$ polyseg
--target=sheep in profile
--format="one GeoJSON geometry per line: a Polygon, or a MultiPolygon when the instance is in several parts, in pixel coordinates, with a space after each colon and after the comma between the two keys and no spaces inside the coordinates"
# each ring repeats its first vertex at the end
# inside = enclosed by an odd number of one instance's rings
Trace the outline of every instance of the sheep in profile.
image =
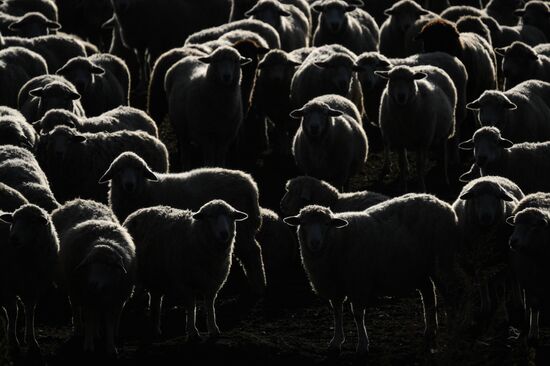
{"type": "Polygon", "coordinates": [[[37,134],[33,127],[24,118],[9,116],[0,117],[0,145],[13,145],[26,148],[33,152],[37,138],[37,134]]]}
{"type": "Polygon", "coordinates": [[[0,231],[4,223],[11,224],[8,231],[9,240],[0,247],[1,254],[3,278],[9,278],[9,281],[2,280],[2,298],[7,300],[6,307],[9,322],[8,336],[11,346],[17,350],[19,346],[17,335],[17,296],[21,299],[24,305],[25,323],[26,330],[25,339],[31,353],[40,353],[40,348],[36,339],[34,322],[35,310],[41,295],[52,285],[58,257],[59,245],[58,238],[50,217],[46,211],[32,204],[25,204],[12,213],[0,213],[0,231]]]}
{"type": "Polygon", "coordinates": [[[255,236],[261,225],[261,219],[258,198],[258,188],[252,177],[244,172],[218,168],[204,168],[176,174],[164,174],[153,172],[144,160],[135,154],[126,152],[116,158],[100,180],[100,183],[110,182],[109,201],[111,207],[119,219],[123,220],[133,212],[141,208],[159,205],[167,205],[182,209],[198,210],[203,204],[214,199],[222,199],[235,208],[246,213],[249,218],[238,228],[235,248],[235,254],[243,265],[254,291],[261,295],[265,287],[265,280],[260,247],[256,241],[255,236]]]}
{"type": "Polygon", "coordinates": [[[14,211],[23,205],[28,203],[27,199],[19,192],[15,189],[5,184],[0,182],[0,211],[7,212],[12,212],[14,211]]]}
{"type": "Polygon", "coordinates": [[[31,12],[19,17],[3,13],[0,16],[0,31],[6,35],[13,35],[26,38],[30,38],[54,34],[61,28],[61,24],[55,21],[52,21],[42,14],[38,12],[31,12]]]}
{"type": "Polygon", "coordinates": [[[424,20],[432,17],[434,14],[423,8],[415,2],[411,0],[402,0],[397,2],[383,12],[388,16],[380,28],[380,43],[379,48],[381,53],[388,57],[406,57],[410,55],[406,52],[405,41],[409,30],[414,28],[417,21],[424,20]]]}
{"type": "Polygon", "coordinates": [[[107,189],[97,183],[112,161],[123,152],[131,151],[141,155],[155,170],[162,172],[168,171],[168,153],[166,147],[160,140],[140,131],[121,131],[110,133],[82,133],[66,126],[58,126],[47,134],[41,136],[37,148],[38,159],[49,178],[54,192],[60,200],[64,201],[78,197],[93,199],[102,202],[107,202],[107,189]]]}
{"type": "Polygon", "coordinates": [[[313,10],[319,13],[318,20],[318,24],[313,35],[313,46],[320,46],[334,44],[340,44],[356,54],[368,51],[377,51],[380,35],[379,28],[374,18],[358,6],[362,5],[362,2],[350,4],[342,0],[320,0],[315,2],[311,5],[313,10]]]}
{"type": "Polygon", "coordinates": [[[58,21],[58,11],[56,3],[54,0],[39,0],[31,1],[9,0],[3,0],[0,4],[0,12],[16,15],[14,16],[22,16],[30,12],[38,12],[42,14],[49,19],[53,21],[58,21]]]}
{"type": "Polygon", "coordinates": [[[74,85],[82,98],[81,101],[87,116],[96,116],[120,106],[129,105],[130,73],[124,61],[118,57],[110,54],[95,54],[88,57],[79,57],[71,59],[55,73],[64,77],[74,85]]]}
{"type": "Polygon", "coordinates": [[[124,228],[117,222],[98,220],[87,220],[71,228],[63,237],[59,254],[60,280],[67,289],[72,309],[76,336],[83,335],[83,348],[84,352],[94,352],[96,348],[95,340],[98,334],[103,334],[106,352],[111,355],[118,353],[115,344],[122,311],[125,304],[132,292],[135,274],[136,258],[135,248],[132,238],[124,228]]]}
{"type": "Polygon", "coordinates": [[[514,26],[518,24],[519,18],[516,12],[523,4],[525,2],[522,0],[490,0],[487,4],[484,9],[484,13],[493,18],[500,24],[506,26],[514,26]]]}
{"type": "Polygon", "coordinates": [[[480,171],[481,176],[492,175],[505,177],[516,183],[524,192],[528,193],[539,192],[546,192],[550,191],[550,182],[539,177],[544,177],[550,166],[550,161],[548,157],[550,153],[550,142],[536,143],[524,143],[516,144],[502,137],[498,128],[494,127],[482,127],[475,132],[473,138],[460,144],[459,148],[466,150],[473,150],[475,165],[480,171]]]}
{"type": "Polygon", "coordinates": [[[252,60],[242,57],[233,47],[220,47],[206,57],[187,57],[177,63],[168,70],[165,80],[165,87],[168,97],[170,121],[176,132],[181,158],[185,167],[189,167],[191,162],[192,143],[197,144],[201,152],[203,165],[210,166],[224,166],[230,146],[235,140],[243,120],[243,106],[241,90],[241,67],[252,60]],[[216,104],[216,108],[211,107],[216,104]]]}
{"type": "Polygon", "coordinates": [[[434,348],[437,328],[437,312],[434,284],[446,300],[446,304],[453,306],[457,298],[448,290],[454,286],[453,257],[456,249],[457,219],[450,205],[430,195],[411,194],[389,200],[362,212],[334,214],[330,209],[319,206],[307,206],[300,211],[299,215],[285,218],[287,224],[297,226],[302,262],[314,290],[320,296],[330,301],[334,314],[334,335],[328,348],[333,352],[339,352],[344,339],[342,312],[343,303],[346,297],[350,300],[358,332],[357,354],[364,357],[369,351],[369,341],[364,323],[365,309],[375,297],[398,294],[413,289],[419,289],[424,303],[425,337],[430,348],[434,348]]]}
{"type": "Polygon", "coordinates": [[[359,81],[354,73],[354,63],[356,59],[355,55],[344,47],[337,45],[329,45],[317,48],[309,54],[295,72],[291,82],[290,96],[292,108],[296,109],[301,107],[316,97],[331,94],[335,94],[346,97],[352,101],[362,114],[363,105],[361,87],[359,81]]]}
{"type": "Polygon", "coordinates": [[[516,26],[508,26],[500,25],[494,18],[485,16],[480,18],[479,18],[489,29],[491,33],[492,46],[496,48],[505,47],[516,41],[520,41],[534,47],[539,44],[546,43],[547,39],[543,32],[537,28],[523,23],[516,26]]]}
{"type": "Polygon", "coordinates": [[[330,208],[334,213],[362,211],[389,199],[387,196],[371,191],[364,191],[345,193],[340,193],[335,187],[324,181],[311,177],[305,176],[301,176],[292,179],[287,182],[285,188],[285,193],[280,203],[281,211],[287,215],[296,215],[304,207],[310,205],[317,205],[330,208]]]}
{"type": "Polygon", "coordinates": [[[279,34],[281,42],[281,48],[286,51],[291,51],[298,48],[309,46],[310,25],[307,17],[299,8],[293,5],[283,3],[273,0],[260,0],[249,10],[245,14],[245,16],[262,21],[272,26],[279,34]]]}
{"type": "Polygon", "coordinates": [[[548,24],[548,17],[550,14],[550,7],[546,1],[532,0],[527,2],[523,8],[515,10],[515,15],[521,18],[521,23],[527,25],[537,28],[543,32],[548,40],[550,40],[550,24],[548,24]]]}
{"type": "Polygon", "coordinates": [[[527,80],[504,92],[494,90],[486,91],[476,100],[468,104],[466,108],[476,111],[478,120],[481,126],[493,126],[499,129],[503,137],[516,143],[527,142],[542,142],[550,140],[550,124],[548,120],[550,113],[550,83],[537,80],[527,80]]]}
{"type": "Polygon", "coordinates": [[[510,89],[524,81],[532,79],[537,79],[543,81],[550,82],[550,57],[542,54],[538,54],[533,48],[522,42],[513,42],[510,46],[495,49],[496,53],[503,57],[502,64],[502,73],[504,77],[504,90],[510,89]]]}
{"type": "Polygon", "coordinates": [[[292,153],[298,166],[304,173],[327,181],[342,189],[347,188],[350,179],[363,165],[366,161],[368,152],[368,141],[362,126],[361,115],[353,103],[345,98],[335,94],[321,96],[311,100],[301,108],[291,112],[291,117],[302,120],[293,141],[292,153]]]}
{"type": "Polygon", "coordinates": [[[452,81],[444,71],[436,67],[430,66],[413,67],[405,66],[397,66],[388,71],[377,71],[376,74],[389,80],[384,90],[381,101],[379,123],[385,147],[385,165],[388,161],[388,150],[393,149],[397,150],[399,157],[400,179],[403,190],[407,190],[406,174],[408,170],[406,154],[406,150],[415,151],[417,155],[417,171],[421,190],[426,191],[425,178],[425,166],[429,149],[438,146],[443,148],[443,159],[445,179],[448,183],[447,169],[448,159],[448,139],[454,136],[455,128],[456,90],[452,81]]]}
{"type": "Polygon", "coordinates": [[[123,131],[143,131],[154,137],[158,137],[158,130],[155,122],[144,112],[136,108],[126,106],[122,106],[106,112],[96,117],[79,117],[75,113],[61,109],[54,109],[47,112],[40,120],[35,122],[34,125],[42,134],[47,134],[57,126],[66,126],[75,129],[80,132],[87,133],[112,132],[123,131]]]}
{"type": "Polygon", "coordinates": [[[55,109],[65,109],[71,111],[80,116],[84,116],[85,112],[80,101],[80,97],[74,85],[62,77],[53,75],[41,75],[30,80],[20,89],[18,97],[18,108],[28,121],[35,121],[40,119],[48,110],[55,109]]]}
{"type": "Polygon", "coordinates": [[[236,222],[246,220],[249,215],[234,208],[222,200],[214,200],[205,204],[196,212],[163,206],[157,206],[138,210],[127,218],[124,225],[135,241],[139,265],[138,272],[138,284],[151,293],[151,313],[155,331],[160,335],[160,319],[162,299],[165,294],[182,299],[187,314],[186,331],[190,339],[199,337],[195,322],[195,303],[198,296],[204,297],[206,310],[208,332],[210,337],[216,337],[221,334],[216,322],[215,301],[219,291],[227,279],[231,265],[233,248],[236,232],[236,222]]]}

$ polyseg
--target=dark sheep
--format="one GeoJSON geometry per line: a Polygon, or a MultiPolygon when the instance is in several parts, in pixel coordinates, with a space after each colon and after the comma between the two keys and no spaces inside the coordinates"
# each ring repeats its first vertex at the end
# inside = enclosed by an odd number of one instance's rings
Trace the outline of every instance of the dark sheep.
{"type": "Polygon", "coordinates": [[[474,33],[480,36],[487,41],[489,45],[493,46],[492,39],[493,39],[492,34],[489,28],[479,17],[470,16],[466,16],[460,18],[456,23],[457,30],[461,33],[474,33]]]}
{"type": "Polygon", "coordinates": [[[547,39],[543,32],[537,28],[526,24],[520,24],[516,26],[506,26],[500,25],[495,19],[485,16],[480,18],[480,19],[489,29],[491,33],[492,45],[495,48],[505,47],[510,45],[516,41],[520,41],[534,47],[542,43],[546,43],[547,39]]]}
{"type": "Polygon", "coordinates": [[[96,183],[107,169],[112,161],[123,152],[130,151],[137,153],[159,172],[168,172],[168,153],[164,144],[158,139],[140,131],[122,131],[110,133],[81,133],[66,126],[58,126],[47,134],[41,135],[37,147],[37,156],[49,179],[56,196],[62,201],[73,199],[77,197],[92,199],[102,202],[107,202],[107,188],[96,183]]]}
{"type": "Polygon", "coordinates": [[[26,148],[33,152],[37,138],[37,134],[32,125],[27,122],[24,118],[9,116],[0,117],[0,145],[13,145],[26,148]]]}
{"type": "Polygon", "coordinates": [[[482,10],[476,7],[468,6],[460,5],[462,6],[452,6],[440,13],[440,17],[449,21],[453,22],[457,22],[461,17],[468,16],[479,17],[486,15],[482,10]]]}
{"type": "Polygon", "coordinates": [[[81,101],[87,116],[96,116],[120,106],[129,105],[129,91],[131,90],[130,79],[130,73],[124,61],[116,56],[108,54],[96,54],[89,57],[79,57],[71,59],[61,68],[55,73],[64,77],[74,85],[82,98],[81,101]]]}
{"type": "Polygon", "coordinates": [[[24,205],[28,203],[27,199],[17,190],[5,184],[0,182],[0,211],[7,212],[12,212],[24,205]]]}
{"type": "Polygon", "coordinates": [[[545,34],[546,38],[550,41],[550,25],[548,21],[548,17],[550,16],[550,6],[546,1],[532,0],[527,2],[523,8],[515,11],[515,15],[521,17],[521,23],[527,25],[538,28],[540,30],[545,34]]]}
{"type": "Polygon", "coordinates": [[[511,46],[495,49],[496,53],[503,57],[502,64],[502,73],[504,77],[504,90],[510,89],[524,81],[532,79],[536,79],[550,83],[550,57],[542,54],[537,54],[533,48],[522,42],[514,42],[511,46]]]}
{"type": "Polygon", "coordinates": [[[35,0],[31,1],[13,0],[3,0],[0,4],[0,11],[6,13],[11,14],[17,16],[23,16],[28,13],[33,12],[38,12],[42,14],[49,19],[53,21],[58,21],[58,11],[55,0],[35,0]]]}
{"type": "Polygon", "coordinates": [[[516,12],[523,4],[525,2],[522,0],[490,0],[484,8],[484,12],[489,16],[493,18],[500,24],[506,26],[514,26],[518,24],[519,18],[516,12]]]}
{"type": "Polygon", "coordinates": [[[159,205],[169,205],[175,208],[197,210],[205,203],[214,199],[222,199],[235,208],[247,214],[249,218],[238,228],[235,248],[235,253],[243,265],[253,289],[257,294],[262,294],[265,288],[265,278],[260,247],[254,238],[261,225],[261,219],[258,198],[258,188],[251,176],[240,171],[217,168],[205,168],[177,174],[163,174],[153,172],[142,158],[132,153],[124,153],[114,160],[99,182],[105,183],[110,181],[109,202],[112,209],[120,220],[124,220],[133,212],[141,208],[159,205]]]}

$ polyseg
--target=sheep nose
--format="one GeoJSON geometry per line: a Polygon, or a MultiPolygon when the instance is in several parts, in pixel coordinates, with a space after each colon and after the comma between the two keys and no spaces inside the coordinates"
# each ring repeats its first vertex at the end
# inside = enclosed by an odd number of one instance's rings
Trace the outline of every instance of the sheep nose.
{"type": "Polygon", "coordinates": [[[125,183],[124,185],[124,189],[129,192],[133,192],[135,188],[134,184],[130,183],[125,183]]]}
{"type": "Polygon", "coordinates": [[[339,30],[339,24],[334,22],[330,24],[330,27],[333,32],[335,32],[339,30]]]}

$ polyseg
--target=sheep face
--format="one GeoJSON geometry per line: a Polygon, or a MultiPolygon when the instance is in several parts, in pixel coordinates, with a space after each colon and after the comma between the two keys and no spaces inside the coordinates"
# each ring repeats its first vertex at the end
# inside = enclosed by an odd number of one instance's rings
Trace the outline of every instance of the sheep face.
{"type": "Polygon", "coordinates": [[[345,27],[348,20],[346,13],[356,10],[356,5],[347,4],[345,1],[335,0],[325,1],[316,3],[312,5],[313,10],[320,13],[319,20],[319,26],[324,29],[328,30],[333,33],[341,32],[345,27]]]}
{"type": "Polygon", "coordinates": [[[198,58],[199,61],[208,64],[208,69],[207,73],[220,85],[230,87],[239,84],[241,80],[241,66],[250,63],[250,59],[242,57],[240,55],[233,47],[220,47],[214,51],[211,55],[198,58]]]}
{"type": "Polygon", "coordinates": [[[300,244],[303,254],[315,257],[323,255],[328,247],[326,239],[331,230],[342,228],[348,225],[348,221],[335,217],[333,213],[327,208],[319,206],[307,206],[301,210],[298,216],[285,217],[284,222],[292,226],[297,226],[298,235],[300,244]]]}
{"type": "Polygon", "coordinates": [[[236,228],[236,222],[246,220],[248,216],[246,213],[237,210],[222,200],[213,200],[202,206],[197,212],[192,215],[194,219],[206,225],[215,242],[219,243],[221,247],[225,248],[229,247],[235,238],[236,228]]]}
{"type": "Polygon", "coordinates": [[[71,151],[75,145],[84,143],[86,139],[83,135],[78,134],[76,130],[63,126],[59,126],[46,135],[41,135],[40,144],[45,147],[49,154],[56,160],[64,160],[67,155],[68,151],[71,151]]]}
{"type": "Polygon", "coordinates": [[[57,71],[57,74],[63,76],[73,84],[74,84],[77,89],[81,93],[89,89],[94,82],[95,75],[101,75],[105,73],[104,69],[96,65],[84,57],[77,57],[79,58],[74,58],[67,62],[62,68],[57,71]]]}
{"type": "MultiPolygon", "coordinates": [[[[28,204],[19,208],[12,214],[4,214],[0,215],[0,221],[10,224],[9,237],[10,244],[17,250],[23,252],[40,250],[49,243],[42,242],[43,238],[48,237],[47,234],[52,232],[52,225],[47,212],[37,206],[28,204]]],[[[45,247],[43,255],[48,254],[45,247]]]]}
{"type": "Polygon", "coordinates": [[[468,104],[467,108],[471,110],[477,111],[478,120],[481,126],[493,126],[502,130],[506,122],[509,111],[517,109],[516,105],[510,101],[508,97],[503,93],[499,91],[485,91],[477,100],[468,104]]]}
{"type": "MultiPolygon", "coordinates": [[[[327,207],[332,203],[325,199],[323,199],[323,194],[319,195],[315,194],[315,193],[323,190],[323,185],[314,178],[305,176],[300,177],[288,181],[285,187],[285,193],[280,204],[282,212],[287,215],[297,215],[301,208],[310,205],[314,202],[319,205],[327,207]]],[[[330,193],[325,196],[330,196],[330,193]]]]}
{"type": "Polygon", "coordinates": [[[335,110],[323,103],[309,103],[300,109],[292,111],[290,114],[291,117],[297,119],[302,119],[301,126],[304,133],[310,140],[315,141],[323,140],[329,130],[332,123],[332,118],[342,116],[343,112],[335,110]]]}
{"type": "Polygon", "coordinates": [[[71,90],[68,86],[57,82],[53,82],[43,87],[31,90],[29,94],[34,97],[39,98],[39,111],[42,115],[49,110],[54,109],[60,109],[73,110],[74,105],[74,101],[80,99],[80,95],[75,90],[71,90]]]}
{"type": "Polygon", "coordinates": [[[323,69],[325,73],[331,75],[323,80],[330,82],[332,87],[335,91],[335,93],[343,96],[347,95],[350,88],[354,70],[354,61],[350,56],[342,54],[335,54],[322,61],[315,62],[315,66],[323,69]]]}
{"type": "Polygon", "coordinates": [[[279,84],[286,80],[290,80],[291,76],[294,72],[295,68],[301,64],[299,61],[293,59],[283,51],[279,50],[274,50],[266,54],[262,61],[258,64],[259,76],[258,80],[264,80],[269,83],[279,84]]]}
{"type": "Polygon", "coordinates": [[[521,211],[514,216],[509,218],[507,222],[514,226],[514,231],[509,240],[510,248],[514,251],[528,256],[539,257],[544,255],[548,255],[548,251],[547,244],[550,236],[548,229],[550,218],[547,213],[540,209],[532,208],[528,208],[521,211]]]}
{"type": "Polygon", "coordinates": [[[505,209],[505,202],[514,201],[514,197],[498,184],[490,182],[478,182],[459,197],[466,202],[466,210],[475,223],[482,227],[488,227],[504,221],[505,209]]]}
{"type": "Polygon", "coordinates": [[[523,24],[532,26],[537,27],[541,29],[546,29],[548,26],[548,19],[550,15],[550,9],[547,4],[541,1],[529,1],[523,9],[519,9],[515,11],[515,15],[520,16],[523,24]]]}
{"type": "Polygon", "coordinates": [[[423,72],[414,71],[409,67],[403,66],[399,66],[388,72],[380,71],[374,72],[380,77],[388,79],[387,92],[390,98],[398,105],[402,106],[407,105],[413,101],[418,91],[417,81],[426,78],[427,74],[423,72]]]}
{"type": "Polygon", "coordinates": [[[424,15],[429,14],[429,12],[414,2],[409,0],[404,0],[398,2],[384,12],[385,15],[391,16],[391,22],[403,33],[407,32],[414,24],[418,20],[424,15]]]}
{"type": "Polygon", "coordinates": [[[496,53],[504,57],[502,63],[502,73],[506,79],[506,87],[509,88],[522,81],[523,78],[528,75],[532,75],[535,68],[539,60],[539,57],[533,49],[524,43],[518,42],[514,42],[511,46],[504,48],[499,48],[495,49],[496,53]]]}
{"type": "Polygon", "coordinates": [[[157,175],[149,168],[145,161],[135,154],[133,153],[127,152],[122,154],[113,161],[108,169],[100,179],[98,183],[106,183],[111,181],[112,186],[116,187],[128,194],[138,194],[143,191],[144,188],[148,181],[157,181],[158,179],[157,175]]]}
{"type": "Polygon", "coordinates": [[[459,148],[466,150],[473,150],[474,154],[474,159],[477,166],[483,169],[491,165],[500,159],[505,149],[513,146],[512,142],[501,137],[500,131],[494,127],[483,127],[476,131],[472,139],[464,142],[459,145],[459,148]]]}
{"type": "Polygon", "coordinates": [[[5,118],[0,118],[0,145],[13,145],[25,148],[32,148],[32,146],[18,123],[10,118],[3,117],[5,118]]]}
{"type": "Polygon", "coordinates": [[[392,65],[379,54],[375,52],[364,54],[364,55],[360,57],[355,66],[355,69],[358,73],[358,77],[361,83],[362,88],[367,91],[372,90],[381,82],[380,78],[374,73],[377,71],[387,71],[392,65]]]}
{"type": "Polygon", "coordinates": [[[61,28],[61,25],[58,23],[50,20],[46,17],[40,13],[35,12],[28,13],[17,21],[9,25],[9,29],[16,32],[18,36],[29,38],[41,36],[50,34],[61,28]]]}
{"type": "Polygon", "coordinates": [[[77,118],[73,115],[67,111],[63,110],[50,110],[44,115],[42,119],[34,124],[39,130],[41,134],[46,134],[52,131],[55,127],[60,126],[66,126],[70,128],[77,128],[77,118]]]}
{"type": "Polygon", "coordinates": [[[284,8],[284,5],[278,2],[269,0],[258,2],[254,7],[245,13],[245,16],[258,20],[262,21],[270,25],[276,29],[280,29],[282,20],[280,19],[283,17],[288,17],[292,15],[291,13],[284,8]]]}

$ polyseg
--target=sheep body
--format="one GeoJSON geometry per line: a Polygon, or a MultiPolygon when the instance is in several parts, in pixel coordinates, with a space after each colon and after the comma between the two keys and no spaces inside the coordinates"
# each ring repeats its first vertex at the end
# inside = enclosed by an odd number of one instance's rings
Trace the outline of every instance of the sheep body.
{"type": "Polygon", "coordinates": [[[37,134],[32,125],[27,122],[23,117],[6,116],[4,117],[0,117],[0,145],[13,145],[27,148],[32,151],[37,140],[37,134]]]}
{"type": "Polygon", "coordinates": [[[516,41],[509,46],[502,48],[498,48],[495,50],[499,55],[503,57],[502,64],[502,73],[504,77],[504,90],[510,89],[524,81],[532,79],[537,79],[543,81],[550,82],[550,57],[543,54],[538,54],[535,49],[522,42],[516,41]]]}
{"type": "Polygon", "coordinates": [[[17,16],[22,16],[30,12],[38,12],[42,14],[52,21],[58,21],[58,10],[55,1],[51,0],[26,1],[14,0],[8,0],[4,1],[0,4],[0,11],[17,16]]]}
{"type": "Polygon", "coordinates": [[[19,208],[19,207],[28,203],[27,199],[19,192],[15,189],[1,182],[0,183],[0,211],[7,212],[12,212],[19,208]]]}

